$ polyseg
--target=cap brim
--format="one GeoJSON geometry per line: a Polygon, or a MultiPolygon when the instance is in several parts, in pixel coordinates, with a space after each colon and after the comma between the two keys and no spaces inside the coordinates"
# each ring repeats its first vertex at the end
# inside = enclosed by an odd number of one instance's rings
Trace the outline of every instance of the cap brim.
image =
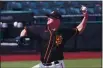
{"type": "Polygon", "coordinates": [[[46,14],[46,16],[52,18],[61,19],[61,15],[57,16],[56,16],[52,14],[46,14]]]}
{"type": "Polygon", "coordinates": [[[48,17],[51,15],[49,14],[44,15],[48,17]]]}
{"type": "Polygon", "coordinates": [[[54,17],[54,16],[50,14],[46,14],[47,17],[54,17]]]}

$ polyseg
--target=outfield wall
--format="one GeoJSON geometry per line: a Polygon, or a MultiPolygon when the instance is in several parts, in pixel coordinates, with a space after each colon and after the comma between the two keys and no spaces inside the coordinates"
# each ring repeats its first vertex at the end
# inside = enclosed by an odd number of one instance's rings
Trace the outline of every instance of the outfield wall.
{"type": "Polygon", "coordinates": [[[66,50],[74,50],[78,51],[79,49],[79,51],[83,50],[90,51],[95,50],[93,51],[98,50],[102,50],[102,26],[99,22],[98,24],[96,23],[90,23],[88,24],[87,24],[86,28],[82,34],[75,37],[68,41],[66,45],[65,46],[66,50]]]}
{"type": "MultiPolygon", "coordinates": [[[[99,24],[95,24],[89,23],[91,24],[87,24],[87,26],[83,33],[82,34],[72,38],[73,39],[67,40],[69,41],[65,44],[64,48],[64,51],[101,51],[102,49],[102,27],[100,23],[99,24]]],[[[0,51],[3,55],[3,53],[25,53],[23,54],[28,53],[40,52],[39,51],[39,49],[40,47],[38,43],[40,43],[35,40],[33,44],[33,45],[26,46],[22,47],[18,45],[19,46],[11,46],[13,45],[9,46],[11,45],[6,46],[8,45],[2,46],[1,47],[0,51]]],[[[12,34],[13,32],[16,33],[14,31],[16,30],[11,30],[13,31],[12,34]]],[[[71,25],[69,24],[69,26],[73,26],[71,25]]]]}
{"type": "MultiPolygon", "coordinates": [[[[101,51],[102,49],[102,17],[98,15],[99,16],[95,15],[96,16],[89,15],[89,20],[88,20],[86,28],[82,34],[72,38],[73,39],[67,40],[69,41],[65,44],[64,49],[64,51],[68,51],[66,52],[71,51],[101,51]]],[[[39,43],[41,43],[36,40],[31,41],[33,42],[33,43],[26,46],[22,45],[23,46],[18,45],[15,40],[16,37],[19,36],[20,33],[23,28],[14,28],[12,24],[14,23],[9,21],[5,21],[9,24],[8,27],[9,28],[3,29],[0,28],[0,31],[5,31],[2,36],[1,35],[0,33],[0,35],[3,38],[1,39],[0,40],[0,46],[1,44],[0,54],[15,53],[13,54],[20,53],[24,53],[22,54],[28,53],[30,54],[35,52],[36,53],[40,51],[40,49],[39,51],[40,47],[39,43]],[[7,44],[4,44],[5,43],[7,44]]],[[[77,26],[81,21],[83,17],[80,15],[71,15],[70,17],[70,15],[66,17],[63,17],[62,21],[61,25],[62,24],[61,28],[68,27],[72,28],[77,26]]],[[[34,24],[38,25],[37,24],[41,26],[42,24],[42,26],[46,24],[47,19],[44,17],[40,17],[42,18],[35,18],[34,23],[32,24],[36,25],[34,24]]],[[[23,22],[25,24],[30,22],[23,22]]]]}

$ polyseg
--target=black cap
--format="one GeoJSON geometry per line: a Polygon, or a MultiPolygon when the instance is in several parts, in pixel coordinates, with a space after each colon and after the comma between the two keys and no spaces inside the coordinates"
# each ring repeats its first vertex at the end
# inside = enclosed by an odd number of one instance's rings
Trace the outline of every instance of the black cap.
{"type": "Polygon", "coordinates": [[[47,17],[56,18],[57,19],[61,19],[62,18],[60,13],[56,11],[52,11],[50,14],[46,14],[47,17]]]}

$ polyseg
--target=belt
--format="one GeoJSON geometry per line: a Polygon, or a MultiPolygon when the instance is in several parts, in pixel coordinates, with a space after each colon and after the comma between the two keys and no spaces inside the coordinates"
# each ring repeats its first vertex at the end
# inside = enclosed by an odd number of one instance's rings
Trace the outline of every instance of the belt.
{"type": "MultiPolygon", "coordinates": [[[[53,64],[51,63],[43,63],[44,66],[51,66],[53,64]]],[[[58,64],[60,62],[58,61],[54,61],[54,64],[58,64]]]]}
{"type": "Polygon", "coordinates": [[[51,66],[53,64],[51,63],[43,63],[44,66],[51,66]]]}
{"type": "Polygon", "coordinates": [[[58,64],[60,62],[58,61],[54,61],[54,64],[58,64]]]}

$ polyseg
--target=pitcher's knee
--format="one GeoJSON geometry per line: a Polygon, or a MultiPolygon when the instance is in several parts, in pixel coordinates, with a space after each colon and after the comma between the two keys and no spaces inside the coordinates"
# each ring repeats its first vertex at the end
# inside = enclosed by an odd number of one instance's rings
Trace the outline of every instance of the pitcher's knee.
{"type": "Polygon", "coordinates": [[[40,68],[40,65],[38,64],[32,67],[33,68],[40,68]]]}

